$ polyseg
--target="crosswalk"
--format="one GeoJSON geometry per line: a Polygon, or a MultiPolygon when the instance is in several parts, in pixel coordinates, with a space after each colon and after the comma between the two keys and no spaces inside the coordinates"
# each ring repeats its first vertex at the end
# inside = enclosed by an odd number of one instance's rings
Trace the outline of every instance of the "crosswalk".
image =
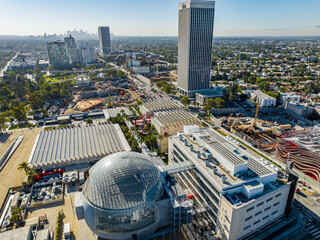
{"type": "Polygon", "coordinates": [[[306,228],[310,234],[314,237],[314,239],[318,240],[318,239],[320,240],[320,226],[315,226],[313,222],[313,218],[308,212],[304,211],[302,211],[304,215],[307,219],[308,221],[306,222],[308,222],[306,226],[306,228]]]}

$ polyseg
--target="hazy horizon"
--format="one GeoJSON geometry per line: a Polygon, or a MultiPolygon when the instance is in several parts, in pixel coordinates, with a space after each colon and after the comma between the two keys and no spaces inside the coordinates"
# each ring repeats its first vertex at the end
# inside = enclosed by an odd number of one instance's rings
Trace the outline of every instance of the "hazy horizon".
{"type": "MultiPolygon", "coordinates": [[[[22,36],[50,34],[64,34],[67,30],[80,29],[93,33],[97,33],[98,26],[102,25],[110,26],[111,32],[117,36],[157,36],[176,37],[178,30],[178,8],[179,0],[164,0],[160,1],[152,0],[139,0],[135,1],[123,0],[114,1],[110,0],[94,0],[90,1],[80,0],[70,0],[66,1],[60,0],[53,1],[45,0],[0,0],[0,6],[2,10],[0,17],[1,24],[0,29],[0,35],[22,36]]],[[[320,7],[320,1],[314,0],[306,0],[302,3],[297,0],[260,0],[216,0],[214,37],[275,37],[320,36],[320,16],[317,11],[320,7]]]]}

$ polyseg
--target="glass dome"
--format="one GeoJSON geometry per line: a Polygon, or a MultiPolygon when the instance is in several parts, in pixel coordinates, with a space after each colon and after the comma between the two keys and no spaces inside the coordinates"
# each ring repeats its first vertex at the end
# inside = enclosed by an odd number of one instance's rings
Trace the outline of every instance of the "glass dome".
{"type": "Polygon", "coordinates": [[[163,191],[162,184],[160,178],[160,172],[153,162],[146,156],[142,154],[133,152],[122,152],[113,154],[103,158],[92,167],[89,172],[89,177],[84,186],[83,194],[86,200],[91,207],[93,225],[98,231],[117,232],[136,230],[151,224],[155,221],[155,213],[156,209],[155,202],[161,198],[163,191]]]}

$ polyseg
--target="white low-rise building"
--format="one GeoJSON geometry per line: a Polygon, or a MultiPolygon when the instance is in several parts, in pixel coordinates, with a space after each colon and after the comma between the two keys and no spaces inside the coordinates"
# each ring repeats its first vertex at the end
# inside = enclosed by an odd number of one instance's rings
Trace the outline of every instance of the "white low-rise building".
{"type": "Polygon", "coordinates": [[[79,87],[79,88],[88,87],[90,86],[91,82],[90,77],[86,75],[78,75],[75,80],[75,85],[79,87]]]}
{"type": "Polygon", "coordinates": [[[245,90],[247,91],[242,91],[246,94],[252,99],[256,98],[257,102],[259,99],[259,103],[260,107],[275,107],[276,105],[276,99],[266,94],[259,90],[245,90]]]}
{"type": "Polygon", "coordinates": [[[294,92],[290,92],[292,93],[281,93],[281,101],[283,104],[287,102],[298,103],[300,103],[300,95],[298,95],[294,92]]]}
{"type": "Polygon", "coordinates": [[[286,102],[285,105],[285,109],[286,109],[302,117],[308,118],[307,117],[311,116],[314,110],[313,108],[308,106],[302,105],[298,103],[294,103],[286,102]]]}

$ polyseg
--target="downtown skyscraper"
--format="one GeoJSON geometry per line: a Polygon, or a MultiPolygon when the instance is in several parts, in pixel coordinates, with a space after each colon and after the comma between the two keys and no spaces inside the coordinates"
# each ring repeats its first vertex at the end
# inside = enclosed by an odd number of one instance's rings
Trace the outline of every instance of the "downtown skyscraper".
{"type": "Polygon", "coordinates": [[[111,43],[110,34],[110,30],[108,26],[99,26],[98,30],[99,40],[100,52],[102,56],[106,56],[110,54],[111,52],[111,43]]]}
{"type": "Polygon", "coordinates": [[[188,0],[179,4],[179,25],[178,48],[178,89],[179,93],[190,97],[194,97],[196,92],[200,90],[209,89],[211,64],[213,39],[214,19],[215,1],[203,0],[188,0]]]}

